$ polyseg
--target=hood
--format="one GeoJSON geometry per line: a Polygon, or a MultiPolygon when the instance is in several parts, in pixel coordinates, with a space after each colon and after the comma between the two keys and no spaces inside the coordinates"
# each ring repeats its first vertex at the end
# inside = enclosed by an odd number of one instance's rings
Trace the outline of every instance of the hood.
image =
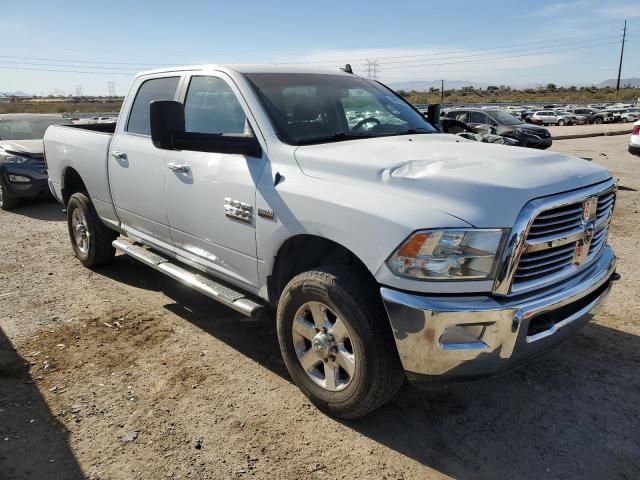
{"type": "Polygon", "coordinates": [[[524,205],[532,199],[588,186],[608,179],[610,175],[605,169],[585,160],[553,152],[545,152],[532,149],[467,141],[456,136],[443,134],[385,137],[297,147],[295,156],[303,172],[307,175],[341,184],[362,183],[373,192],[377,191],[406,199],[409,195],[426,208],[434,208],[459,218],[477,227],[510,228],[524,205]]]}
{"type": "Polygon", "coordinates": [[[545,128],[534,124],[525,123],[521,123],[523,124],[514,125],[515,128],[521,129],[525,129],[533,131],[542,133],[543,132],[548,132],[548,129],[545,128]]]}
{"type": "Polygon", "coordinates": [[[21,153],[31,155],[39,156],[43,155],[44,150],[43,139],[36,139],[34,140],[10,140],[0,141],[0,147],[6,151],[19,154],[21,153]]]}

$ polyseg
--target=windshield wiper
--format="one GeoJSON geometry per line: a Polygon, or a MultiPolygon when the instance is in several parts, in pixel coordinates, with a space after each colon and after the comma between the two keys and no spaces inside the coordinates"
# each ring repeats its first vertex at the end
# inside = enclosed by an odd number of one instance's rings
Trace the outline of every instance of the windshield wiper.
{"type": "Polygon", "coordinates": [[[356,139],[367,138],[371,138],[379,135],[375,135],[366,133],[340,132],[335,132],[334,134],[320,137],[309,138],[305,138],[297,140],[297,145],[303,145],[335,141],[351,140],[356,139]]]}
{"type": "Polygon", "coordinates": [[[414,128],[408,129],[404,131],[393,133],[396,135],[410,135],[414,134],[435,133],[439,133],[422,127],[416,127],[418,128],[414,128]]]}

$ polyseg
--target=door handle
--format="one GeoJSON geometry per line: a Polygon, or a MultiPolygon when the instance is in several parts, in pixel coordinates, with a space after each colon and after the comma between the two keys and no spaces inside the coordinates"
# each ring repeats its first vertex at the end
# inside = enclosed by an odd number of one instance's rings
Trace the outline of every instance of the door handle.
{"type": "Polygon", "coordinates": [[[170,162],[172,163],[168,163],[167,167],[171,170],[177,173],[187,173],[190,171],[190,167],[188,165],[174,162],[170,162]]]}
{"type": "Polygon", "coordinates": [[[117,151],[113,151],[111,154],[115,159],[120,160],[127,160],[127,154],[123,152],[117,151]]]}

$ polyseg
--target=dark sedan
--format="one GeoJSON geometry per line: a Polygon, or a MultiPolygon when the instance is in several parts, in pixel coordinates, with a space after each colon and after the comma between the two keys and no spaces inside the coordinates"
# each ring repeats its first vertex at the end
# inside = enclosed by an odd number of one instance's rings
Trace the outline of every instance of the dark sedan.
{"type": "Polygon", "coordinates": [[[488,133],[492,133],[517,140],[520,146],[543,149],[549,148],[552,144],[551,134],[547,129],[531,124],[524,123],[521,119],[501,110],[495,109],[466,108],[450,110],[447,114],[448,117],[461,121],[468,124],[476,130],[480,129],[485,129],[488,133]]]}
{"type": "Polygon", "coordinates": [[[48,177],[44,156],[42,139],[45,131],[50,125],[70,124],[69,120],[58,115],[36,114],[0,114],[0,208],[7,210],[14,208],[18,205],[21,199],[46,197],[50,195],[47,181],[48,177]]]}

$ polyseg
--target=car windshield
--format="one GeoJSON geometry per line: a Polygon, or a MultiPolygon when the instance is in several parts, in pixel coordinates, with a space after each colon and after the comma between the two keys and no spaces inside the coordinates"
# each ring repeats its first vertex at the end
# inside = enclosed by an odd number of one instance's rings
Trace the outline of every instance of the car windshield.
{"type": "Polygon", "coordinates": [[[36,118],[13,118],[15,119],[0,118],[0,140],[21,140],[42,139],[47,128],[51,125],[68,125],[72,123],[68,120],[60,117],[36,118]]]}
{"type": "Polygon", "coordinates": [[[362,138],[419,133],[437,133],[436,129],[419,113],[395,93],[379,84],[353,75],[309,74],[254,73],[246,75],[262,102],[277,131],[279,138],[287,143],[295,145],[330,142],[362,138]]]}
{"type": "Polygon", "coordinates": [[[491,111],[490,114],[494,120],[496,120],[499,124],[504,125],[516,125],[524,123],[522,120],[506,112],[497,110],[495,111],[491,111]]]}

